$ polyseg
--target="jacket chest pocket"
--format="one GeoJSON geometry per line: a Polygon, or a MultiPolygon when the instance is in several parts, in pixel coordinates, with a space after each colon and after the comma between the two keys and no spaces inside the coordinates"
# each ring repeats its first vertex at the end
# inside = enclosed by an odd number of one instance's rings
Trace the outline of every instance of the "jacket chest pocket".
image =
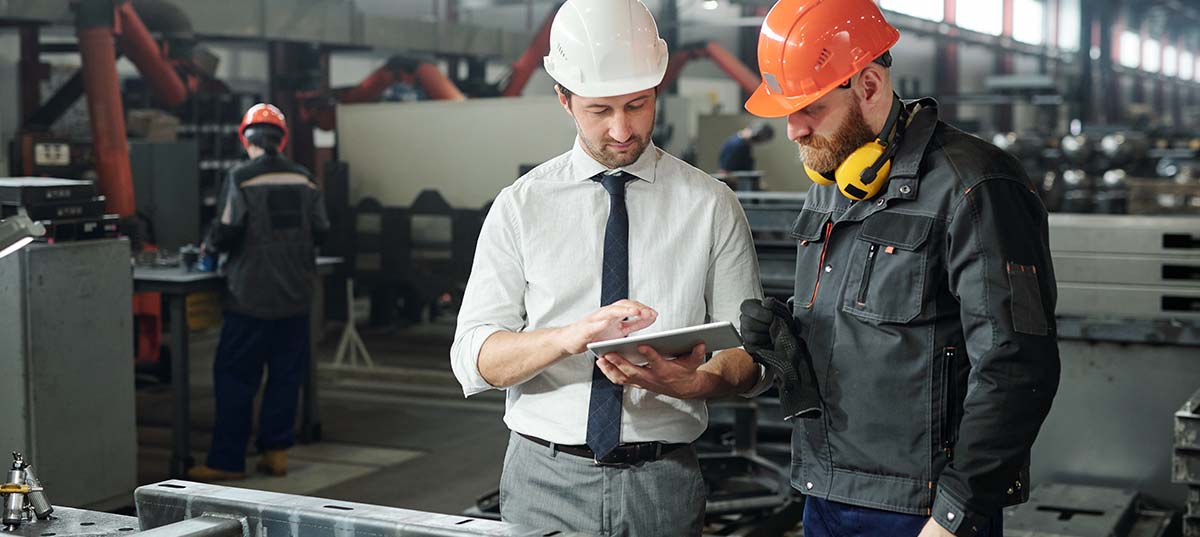
{"type": "Polygon", "coordinates": [[[923,310],[930,249],[929,238],[933,223],[933,218],[899,213],[879,212],[864,220],[851,254],[851,261],[843,302],[843,310],[864,320],[882,323],[907,323],[916,318],[923,310]]]}
{"type": "Polygon", "coordinates": [[[795,274],[794,307],[797,314],[811,309],[821,282],[821,267],[826,251],[828,235],[832,228],[829,214],[806,209],[802,211],[793,226],[791,235],[797,242],[796,270],[795,274]]]}

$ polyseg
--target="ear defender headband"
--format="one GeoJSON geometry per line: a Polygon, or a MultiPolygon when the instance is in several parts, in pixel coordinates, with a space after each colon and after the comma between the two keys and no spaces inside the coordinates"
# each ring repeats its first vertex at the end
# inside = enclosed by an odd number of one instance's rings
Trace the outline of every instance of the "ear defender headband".
{"type": "Polygon", "coordinates": [[[892,108],[883,128],[876,139],[855,150],[830,174],[823,174],[805,166],[806,173],[811,180],[819,185],[826,186],[836,184],[840,192],[850,199],[859,201],[873,198],[883,190],[891,168],[891,162],[898,148],[900,127],[907,113],[900,98],[894,94],[892,108]],[[894,130],[897,136],[891,136],[894,130]]]}

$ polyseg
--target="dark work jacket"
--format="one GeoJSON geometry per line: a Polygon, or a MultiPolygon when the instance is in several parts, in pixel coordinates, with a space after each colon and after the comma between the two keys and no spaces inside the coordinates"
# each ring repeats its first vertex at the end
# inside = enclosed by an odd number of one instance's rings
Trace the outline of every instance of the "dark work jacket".
{"type": "Polygon", "coordinates": [[[1055,395],[1061,371],[1055,333],[1056,286],[1049,248],[1047,212],[1019,163],[996,147],[941,122],[932,98],[909,104],[912,114],[884,191],[875,199],[853,203],[831,186],[812,186],[792,234],[798,243],[794,313],[811,357],[825,414],[818,420],[794,420],[792,485],[804,494],[890,511],[931,516],[957,535],[973,535],[986,517],[1028,499],[1030,449],[1055,395]]]}
{"type": "Polygon", "coordinates": [[[306,169],[279,155],[264,155],[240,165],[230,171],[218,201],[218,212],[206,242],[210,249],[230,254],[222,269],[226,276],[226,310],[262,319],[276,319],[304,315],[310,310],[316,273],[315,249],[329,228],[323,197],[306,169]]]}

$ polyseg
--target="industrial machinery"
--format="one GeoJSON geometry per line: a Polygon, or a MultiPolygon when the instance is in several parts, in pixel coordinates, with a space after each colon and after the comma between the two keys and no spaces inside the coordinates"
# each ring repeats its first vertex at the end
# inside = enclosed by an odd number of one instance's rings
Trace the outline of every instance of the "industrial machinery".
{"type": "Polygon", "coordinates": [[[377,101],[387,89],[398,83],[406,83],[420,86],[432,100],[465,100],[465,96],[445,74],[430,60],[400,55],[394,55],[386,63],[366,77],[357,86],[326,92],[319,91],[299,92],[297,95],[301,102],[301,118],[325,130],[334,130],[336,126],[336,104],[347,104],[377,101]]]}
{"type": "Polygon", "coordinates": [[[737,196],[745,212],[751,229],[760,267],[760,277],[765,295],[787,300],[793,293],[797,245],[791,234],[794,222],[802,210],[806,193],[755,192],[737,191],[737,196]]]}
{"type": "Polygon", "coordinates": [[[28,460],[39,462],[38,477],[53,488],[56,500],[85,508],[117,508],[136,483],[137,446],[135,420],[134,381],[129,359],[133,356],[132,319],[128,309],[117,309],[113,306],[130,304],[132,292],[128,241],[108,239],[34,244],[0,259],[0,310],[5,313],[0,329],[0,405],[11,418],[0,430],[0,445],[20,451],[28,460]],[[86,409],[88,419],[80,419],[81,409],[86,409]]]}
{"type": "Polygon", "coordinates": [[[1183,522],[1183,537],[1200,537],[1200,390],[1196,391],[1175,414],[1175,438],[1172,477],[1174,482],[1186,485],[1189,489],[1183,522]]]}
{"type": "Polygon", "coordinates": [[[139,487],[134,494],[138,517],[131,517],[57,506],[53,519],[31,521],[8,532],[15,537],[40,537],[48,534],[60,537],[130,537],[134,535],[146,537],[266,537],[270,536],[313,537],[336,535],[347,537],[364,537],[384,535],[399,537],[465,537],[478,536],[539,537],[554,535],[562,537],[583,537],[583,534],[534,528],[495,521],[293,495],[194,483],[175,480],[139,487]]]}
{"type": "Polygon", "coordinates": [[[1200,217],[1111,216],[1052,214],[1050,218],[1050,239],[1059,291],[1057,312],[1059,316],[1120,319],[1134,318],[1182,323],[1187,321],[1200,326],[1200,217]]]}
{"type": "Polygon", "coordinates": [[[43,486],[34,473],[32,467],[19,452],[13,452],[13,462],[6,482],[0,485],[0,495],[4,495],[2,523],[7,531],[12,531],[23,523],[33,520],[47,520],[54,511],[48,499],[43,486]]]}
{"type": "Polygon", "coordinates": [[[1148,505],[1135,490],[1091,486],[1052,483],[1038,486],[1031,494],[1029,501],[1004,511],[1004,535],[1008,537],[1163,537],[1172,534],[1174,512],[1148,505]]]}
{"type": "MultiPolygon", "coordinates": [[[[78,47],[82,58],[81,70],[38,108],[37,90],[26,90],[34,96],[24,103],[24,122],[18,140],[15,165],[19,171],[32,175],[35,167],[54,166],[86,166],[88,161],[78,157],[87,154],[96,174],[100,191],[104,195],[107,212],[129,219],[136,213],[124,110],[116,67],[117,54],[124,54],[138,69],[159,103],[166,108],[178,107],[187,99],[189,86],[197,86],[189,74],[181,75],[154,39],[129,0],[83,0],[76,7],[78,47]],[[52,143],[39,140],[49,128],[81,95],[87,98],[92,138],[89,150],[75,150],[79,143],[67,141],[52,143]]],[[[35,35],[30,44],[32,51],[23,50],[23,55],[35,58],[39,50],[35,35]]],[[[37,80],[25,79],[22,84],[33,85],[37,80]]]]}
{"type": "Polygon", "coordinates": [[[50,242],[104,238],[115,238],[118,233],[116,215],[105,215],[104,196],[98,196],[94,184],[90,181],[33,177],[0,178],[0,219],[19,214],[38,222],[45,227],[46,233],[40,240],[50,242]]]}

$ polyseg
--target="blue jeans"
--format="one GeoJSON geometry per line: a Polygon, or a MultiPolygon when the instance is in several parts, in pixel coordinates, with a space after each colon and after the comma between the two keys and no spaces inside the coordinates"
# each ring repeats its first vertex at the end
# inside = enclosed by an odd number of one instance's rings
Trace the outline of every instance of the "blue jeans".
{"type": "MultiPolygon", "coordinates": [[[[807,496],[803,516],[804,537],[916,537],[931,517],[925,516],[904,514],[857,506],[807,496]]],[[[1002,524],[1002,516],[998,515],[991,517],[987,527],[979,529],[978,537],[1003,537],[1002,524]]]]}
{"type": "Polygon", "coordinates": [[[234,472],[244,472],[246,449],[251,431],[254,400],[260,386],[264,367],[269,371],[261,403],[257,446],[260,451],[286,449],[294,444],[294,430],[300,387],[306,374],[310,348],[308,315],[279,319],[260,319],[226,311],[214,364],[214,392],[216,408],[212,447],[207,458],[207,465],[211,468],[234,472]]]}

